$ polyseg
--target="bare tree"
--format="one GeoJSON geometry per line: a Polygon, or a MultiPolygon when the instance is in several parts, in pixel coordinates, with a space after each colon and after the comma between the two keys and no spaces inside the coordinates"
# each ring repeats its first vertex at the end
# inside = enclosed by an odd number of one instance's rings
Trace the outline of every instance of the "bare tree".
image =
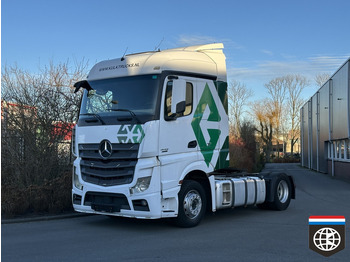
{"type": "Polygon", "coordinates": [[[1,168],[1,215],[8,216],[30,212],[59,212],[71,208],[71,174],[69,137],[73,124],[77,119],[80,96],[73,93],[73,83],[84,78],[86,74],[87,62],[82,61],[73,65],[69,63],[50,64],[34,74],[15,66],[11,67],[6,66],[2,68],[1,75],[1,168]]]}
{"type": "Polygon", "coordinates": [[[314,80],[315,80],[316,83],[318,87],[322,87],[328,80],[330,77],[331,76],[327,73],[321,73],[317,75],[316,75],[314,80]]]}
{"type": "Polygon", "coordinates": [[[234,80],[234,81],[230,82],[229,86],[228,95],[230,108],[230,112],[233,118],[232,129],[232,130],[231,134],[236,138],[240,137],[241,129],[240,131],[241,123],[241,119],[243,115],[244,111],[244,106],[248,105],[247,104],[247,100],[251,97],[253,96],[253,91],[251,89],[247,88],[245,84],[234,80]]]}
{"type": "Polygon", "coordinates": [[[280,154],[279,151],[279,139],[281,135],[284,135],[286,120],[286,115],[285,117],[286,111],[282,109],[284,109],[284,104],[286,97],[287,90],[285,84],[285,77],[277,77],[268,82],[265,86],[270,96],[268,102],[272,107],[272,111],[274,112],[274,116],[273,120],[276,122],[274,123],[275,129],[275,135],[277,143],[278,158],[280,154]]]}
{"type": "Polygon", "coordinates": [[[289,136],[291,144],[291,154],[293,157],[294,146],[299,139],[300,135],[300,109],[306,101],[302,96],[302,92],[305,88],[305,87],[309,85],[309,81],[304,76],[298,75],[288,75],[284,77],[285,86],[288,92],[287,104],[287,108],[289,123],[289,136]]]}
{"type": "Polygon", "coordinates": [[[276,126],[276,122],[277,115],[274,106],[271,104],[269,99],[264,99],[262,100],[258,100],[251,104],[252,113],[254,118],[257,122],[257,126],[256,131],[258,133],[261,145],[265,156],[266,162],[269,162],[272,151],[272,146],[273,134],[275,130],[276,126]]]}
{"type": "MultiPolygon", "coordinates": [[[[291,145],[291,152],[293,155],[294,147],[299,138],[300,118],[299,112],[301,107],[305,101],[302,97],[302,92],[309,83],[305,76],[297,75],[287,75],[273,79],[268,83],[265,86],[270,96],[269,98],[269,102],[273,108],[273,112],[275,113],[275,136],[277,143],[278,157],[279,155],[279,138],[283,137],[283,144],[285,144],[289,137],[291,145]]],[[[283,149],[285,153],[285,147],[283,149]]]]}
{"type": "Polygon", "coordinates": [[[2,126],[1,153],[2,175],[2,186],[15,189],[28,188],[33,185],[40,185],[57,178],[69,167],[69,151],[64,150],[63,142],[71,131],[72,125],[77,119],[80,96],[73,93],[73,83],[84,78],[86,74],[87,62],[83,61],[72,66],[69,62],[61,63],[56,65],[52,63],[48,66],[40,69],[39,73],[34,74],[16,67],[3,67],[1,76],[2,84],[1,92],[2,96],[2,126]]]}

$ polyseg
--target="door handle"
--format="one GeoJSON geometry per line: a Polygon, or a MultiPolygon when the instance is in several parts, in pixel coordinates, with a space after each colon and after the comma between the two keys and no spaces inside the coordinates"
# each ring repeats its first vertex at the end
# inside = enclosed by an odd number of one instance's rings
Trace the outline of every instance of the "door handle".
{"type": "Polygon", "coordinates": [[[193,148],[197,147],[197,141],[195,140],[191,141],[188,143],[188,148],[193,148]]]}

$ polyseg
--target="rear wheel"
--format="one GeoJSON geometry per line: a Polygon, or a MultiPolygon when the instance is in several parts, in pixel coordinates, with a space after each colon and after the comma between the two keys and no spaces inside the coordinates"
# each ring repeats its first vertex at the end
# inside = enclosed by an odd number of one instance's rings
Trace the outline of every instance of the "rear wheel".
{"type": "Polygon", "coordinates": [[[265,209],[281,210],[280,211],[287,209],[289,205],[291,200],[292,186],[290,181],[288,177],[284,174],[279,174],[275,181],[273,190],[274,196],[273,201],[271,202],[266,202],[257,206],[260,208],[265,209]]]}
{"type": "Polygon", "coordinates": [[[290,196],[289,187],[287,182],[285,181],[287,180],[281,180],[277,186],[277,196],[280,203],[285,203],[289,200],[290,196]]]}
{"type": "Polygon", "coordinates": [[[206,207],[206,197],[205,192],[201,184],[195,181],[189,180],[184,180],[183,184],[179,193],[179,205],[178,216],[176,219],[176,225],[183,227],[192,227],[198,225],[205,213],[206,207]]]}

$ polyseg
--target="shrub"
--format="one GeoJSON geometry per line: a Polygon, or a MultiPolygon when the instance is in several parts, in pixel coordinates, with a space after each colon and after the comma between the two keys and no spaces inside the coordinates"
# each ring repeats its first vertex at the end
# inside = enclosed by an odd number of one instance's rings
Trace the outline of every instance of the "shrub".
{"type": "Polygon", "coordinates": [[[59,213],[72,210],[71,199],[71,170],[61,173],[63,174],[55,179],[47,180],[41,185],[31,185],[27,187],[22,187],[6,184],[2,184],[1,188],[2,194],[2,199],[1,212],[3,217],[8,218],[20,215],[34,213],[59,213]]]}
{"type": "Polygon", "coordinates": [[[72,127],[77,118],[80,96],[74,93],[73,83],[84,77],[87,64],[83,62],[72,67],[67,62],[42,68],[35,74],[22,70],[17,67],[3,67],[1,77],[2,81],[1,92],[2,97],[1,106],[1,167],[2,215],[6,217],[32,212],[46,212],[55,213],[70,209],[71,201],[71,173],[70,136],[72,127]]]}

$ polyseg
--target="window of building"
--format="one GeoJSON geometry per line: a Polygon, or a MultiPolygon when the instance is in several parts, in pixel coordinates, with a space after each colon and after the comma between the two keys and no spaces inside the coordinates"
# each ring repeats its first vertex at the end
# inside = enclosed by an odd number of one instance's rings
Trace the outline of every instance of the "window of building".
{"type": "Polygon", "coordinates": [[[336,141],[336,158],[340,158],[341,154],[341,141],[336,141]]]}
{"type": "Polygon", "coordinates": [[[340,155],[339,153],[339,158],[344,159],[345,159],[345,140],[341,140],[343,141],[340,141],[340,145],[339,147],[340,153],[339,151],[340,155]]]}
{"type": "Polygon", "coordinates": [[[341,140],[335,140],[327,142],[328,146],[328,159],[331,159],[333,155],[334,160],[335,159],[340,160],[350,160],[350,139],[345,139],[341,140]]]}

